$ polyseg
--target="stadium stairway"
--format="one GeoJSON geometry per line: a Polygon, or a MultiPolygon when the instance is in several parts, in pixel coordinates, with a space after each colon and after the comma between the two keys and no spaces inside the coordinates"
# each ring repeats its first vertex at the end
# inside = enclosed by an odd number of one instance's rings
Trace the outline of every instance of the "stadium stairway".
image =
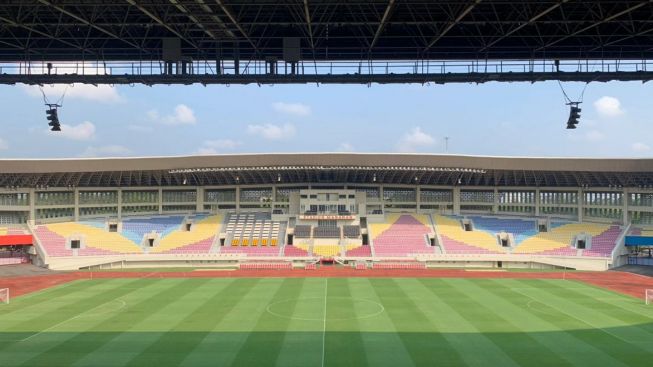
{"type": "Polygon", "coordinates": [[[386,223],[377,224],[377,223],[367,224],[372,233],[374,250],[376,256],[398,256],[400,257],[411,256],[415,254],[432,254],[434,251],[432,247],[427,245],[426,237],[432,230],[428,217],[424,215],[412,214],[392,214],[387,216],[386,223]]]}

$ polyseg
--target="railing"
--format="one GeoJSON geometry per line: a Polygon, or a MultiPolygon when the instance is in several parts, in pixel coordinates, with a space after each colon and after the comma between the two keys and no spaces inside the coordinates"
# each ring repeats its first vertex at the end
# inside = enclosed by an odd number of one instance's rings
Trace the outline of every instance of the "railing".
{"type": "MultiPolygon", "coordinates": [[[[189,62],[186,69],[176,68],[174,73],[170,73],[165,62],[158,60],[122,61],[89,61],[55,62],[49,70],[47,62],[40,61],[24,62],[8,62],[0,63],[0,82],[8,83],[20,76],[29,81],[29,77],[41,76],[49,80],[76,80],[82,81],[91,77],[102,77],[115,83],[127,84],[157,82],[156,77],[167,77],[166,81],[177,79],[199,82],[231,82],[235,83],[254,82],[266,83],[279,82],[307,82],[313,80],[322,80],[322,82],[338,82],[339,78],[345,76],[360,83],[377,79],[390,82],[411,76],[441,76],[447,80],[458,81],[459,76],[470,75],[484,75],[481,80],[494,80],[500,75],[514,75],[505,80],[511,80],[516,75],[545,73],[560,78],[576,73],[592,74],[594,78],[587,77],[587,81],[598,80],[597,73],[627,73],[632,74],[627,80],[637,80],[647,78],[643,73],[653,73],[653,60],[545,60],[473,60],[469,61],[431,60],[397,60],[379,61],[363,60],[341,61],[300,61],[293,75],[289,64],[278,62],[274,73],[270,73],[269,64],[262,60],[240,61],[238,71],[233,60],[223,60],[219,63],[209,59],[189,62]],[[267,78],[251,79],[264,76],[267,78]]],[[[427,83],[430,78],[409,80],[409,81],[427,83]]],[[[542,80],[547,78],[538,78],[534,80],[542,80]]]]}

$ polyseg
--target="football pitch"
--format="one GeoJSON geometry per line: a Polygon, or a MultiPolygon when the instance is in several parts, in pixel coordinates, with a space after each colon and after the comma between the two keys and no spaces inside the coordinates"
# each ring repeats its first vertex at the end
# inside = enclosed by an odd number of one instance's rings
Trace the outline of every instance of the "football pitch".
{"type": "Polygon", "coordinates": [[[646,306],[643,301],[575,281],[523,279],[389,278],[207,278],[133,279],[80,280],[13,299],[6,305],[0,305],[0,366],[386,366],[653,366],[653,306],[646,306]]]}

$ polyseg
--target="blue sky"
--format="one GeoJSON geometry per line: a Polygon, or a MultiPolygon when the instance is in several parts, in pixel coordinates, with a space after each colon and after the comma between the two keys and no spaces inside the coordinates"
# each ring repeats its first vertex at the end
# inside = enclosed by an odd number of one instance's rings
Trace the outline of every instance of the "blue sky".
{"type": "MultiPolygon", "coordinates": [[[[21,85],[0,87],[3,114],[0,135],[0,157],[15,158],[188,155],[269,152],[333,152],[340,151],[445,153],[444,137],[449,137],[449,154],[525,156],[653,157],[653,85],[636,82],[591,83],[586,89],[579,128],[575,130],[564,129],[569,112],[557,82],[539,83],[507,83],[428,85],[350,85],[200,86],[95,86],[84,85],[43,87],[50,100],[57,100],[66,89],[64,105],[59,114],[64,132],[48,133],[42,97],[37,87],[21,85]]],[[[570,83],[563,85],[572,98],[580,95],[585,84],[570,83]]]]}

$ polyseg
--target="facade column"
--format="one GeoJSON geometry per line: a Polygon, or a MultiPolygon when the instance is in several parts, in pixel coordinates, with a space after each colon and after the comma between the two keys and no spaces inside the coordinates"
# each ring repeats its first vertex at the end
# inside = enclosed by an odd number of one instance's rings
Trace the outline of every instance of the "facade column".
{"type": "Polygon", "coordinates": [[[418,214],[421,208],[421,190],[420,186],[417,186],[416,189],[416,209],[418,214]]]}
{"type": "Polygon", "coordinates": [[[583,191],[582,189],[578,189],[577,193],[578,197],[577,198],[578,204],[577,208],[578,212],[578,222],[583,222],[583,216],[584,202],[583,191]]]}
{"type": "Polygon", "coordinates": [[[36,221],[35,206],[36,192],[37,191],[33,188],[29,190],[29,220],[36,221]]]}
{"type": "Polygon", "coordinates": [[[122,216],[122,189],[119,188],[117,192],[117,219],[120,220],[121,220],[122,216]]]}
{"type": "Polygon", "coordinates": [[[235,188],[236,194],[236,211],[239,212],[240,210],[240,186],[236,186],[235,188]]]}
{"type": "Polygon", "coordinates": [[[196,212],[200,212],[204,210],[204,188],[202,187],[197,187],[196,190],[197,194],[196,195],[196,212]]]}
{"type": "Polygon", "coordinates": [[[623,189],[622,204],[622,212],[623,210],[622,217],[622,222],[625,227],[628,223],[629,217],[628,219],[629,201],[630,191],[627,187],[623,189]]]}
{"type": "Polygon", "coordinates": [[[453,214],[456,215],[460,215],[460,198],[461,190],[459,186],[454,186],[453,189],[453,214]]]}
{"type": "Polygon", "coordinates": [[[540,191],[541,190],[537,189],[535,191],[535,216],[538,217],[540,216],[540,207],[541,203],[540,198],[540,191]]]}
{"type": "Polygon", "coordinates": [[[79,191],[76,187],[73,192],[74,196],[74,221],[79,221],[79,191]]]}
{"type": "Polygon", "coordinates": [[[163,189],[160,187],[158,190],[158,202],[157,200],[158,206],[158,213],[161,214],[163,213],[163,189]]]}
{"type": "Polygon", "coordinates": [[[492,211],[495,215],[496,214],[498,213],[499,205],[499,195],[498,188],[494,188],[493,193],[493,206],[492,211]]]}

